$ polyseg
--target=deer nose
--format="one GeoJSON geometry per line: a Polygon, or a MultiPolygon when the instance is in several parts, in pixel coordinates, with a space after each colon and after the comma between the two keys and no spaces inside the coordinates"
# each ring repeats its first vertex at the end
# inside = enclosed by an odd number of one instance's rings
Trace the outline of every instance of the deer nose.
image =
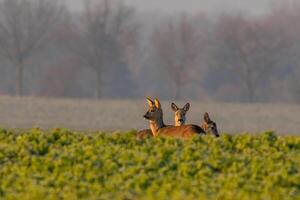
{"type": "Polygon", "coordinates": [[[149,119],[149,117],[146,113],[143,117],[143,118],[148,119],[149,119]]]}
{"type": "Polygon", "coordinates": [[[219,137],[220,135],[217,129],[214,129],[213,132],[215,136],[215,137],[219,137]]]}

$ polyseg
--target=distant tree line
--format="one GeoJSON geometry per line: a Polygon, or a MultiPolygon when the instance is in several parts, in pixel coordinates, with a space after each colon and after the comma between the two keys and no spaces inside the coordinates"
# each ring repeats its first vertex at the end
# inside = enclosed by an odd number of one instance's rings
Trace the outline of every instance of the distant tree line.
{"type": "Polygon", "coordinates": [[[161,13],[146,13],[136,12],[134,8],[119,0],[83,0],[84,8],[79,12],[70,11],[63,1],[55,0],[1,0],[0,5],[0,94],[23,96],[23,95],[53,97],[102,98],[142,98],[148,95],[168,99],[192,99],[204,101],[249,102],[300,102],[300,3],[282,3],[270,7],[270,11],[261,16],[253,16],[237,12],[233,14],[223,14],[213,17],[204,13],[179,13],[172,16],[166,16],[161,13]]]}

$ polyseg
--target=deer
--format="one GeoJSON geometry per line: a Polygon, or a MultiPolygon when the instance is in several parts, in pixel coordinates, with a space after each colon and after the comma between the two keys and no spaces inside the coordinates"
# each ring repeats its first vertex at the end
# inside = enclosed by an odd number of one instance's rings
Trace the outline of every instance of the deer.
{"type": "Polygon", "coordinates": [[[216,137],[219,137],[220,136],[218,131],[217,124],[213,121],[210,119],[209,113],[208,115],[207,111],[204,115],[204,121],[202,125],[201,126],[202,129],[208,134],[212,134],[216,137]]]}
{"type": "Polygon", "coordinates": [[[178,106],[174,103],[171,104],[171,108],[175,113],[175,126],[181,126],[185,124],[186,118],[186,114],[188,111],[190,107],[190,104],[188,103],[187,102],[183,108],[178,108],[178,106]]]}
{"type": "MultiPolygon", "coordinates": [[[[189,110],[190,106],[189,102],[188,104],[187,102],[183,108],[180,108],[174,103],[171,104],[171,109],[173,110],[175,114],[174,118],[175,122],[175,126],[181,126],[185,124],[186,120],[186,114],[189,110]]],[[[144,138],[153,136],[151,129],[144,129],[146,130],[142,130],[137,133],[137,139],[140,140],[144,139],[144,138]]]]}
{"type": "Polygon", "coordinates": [[[191,124],[190,125],[174,126],[169,125],[165,125],[163,119],[163,112],[161,104],[158,99],[155,98],[153,102],[150,98],[146,98],[149,108],[147,112],[145,113],[144,118],[149,121],[151,132],[152,130],[152,135],[155,137],[160,136],[160,135],[186,139],[193,138],[191,137],[202,135],[207,133],[199,126],[191,124]]]}

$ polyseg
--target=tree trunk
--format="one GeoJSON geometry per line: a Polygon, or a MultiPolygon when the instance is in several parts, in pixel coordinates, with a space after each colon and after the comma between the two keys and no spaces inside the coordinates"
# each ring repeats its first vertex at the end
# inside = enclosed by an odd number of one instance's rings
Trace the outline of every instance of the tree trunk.
{"type": "Polygon", "coordinates": [[[16,88],[16,95],[20,97],[23,96],[23,63],[21,62],[19,62],[16,67],[17,67],[16,88]]]}
{"type": "Polygon", "coordinates": [[[101,99],[102,97],[102,73],[99,71],[97,71],[97,81],[96,85],[97,83],[96,88],[96,97],[97,99],[101,99]]]}

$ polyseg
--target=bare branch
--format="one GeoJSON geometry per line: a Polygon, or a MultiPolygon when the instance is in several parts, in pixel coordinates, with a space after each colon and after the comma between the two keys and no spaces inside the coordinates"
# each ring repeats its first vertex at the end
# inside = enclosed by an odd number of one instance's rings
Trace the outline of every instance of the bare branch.
{"type": "Polygon", "coordinates": [[[19,69],[18,76],[18,93],[22,94],[22,75],[24,64],[31,56],[47,44],[51,38],[51,34],[60,19],[63,6],[56,0],[4,0],[0,2],[0,56],[12,63],[19,69]]]}

